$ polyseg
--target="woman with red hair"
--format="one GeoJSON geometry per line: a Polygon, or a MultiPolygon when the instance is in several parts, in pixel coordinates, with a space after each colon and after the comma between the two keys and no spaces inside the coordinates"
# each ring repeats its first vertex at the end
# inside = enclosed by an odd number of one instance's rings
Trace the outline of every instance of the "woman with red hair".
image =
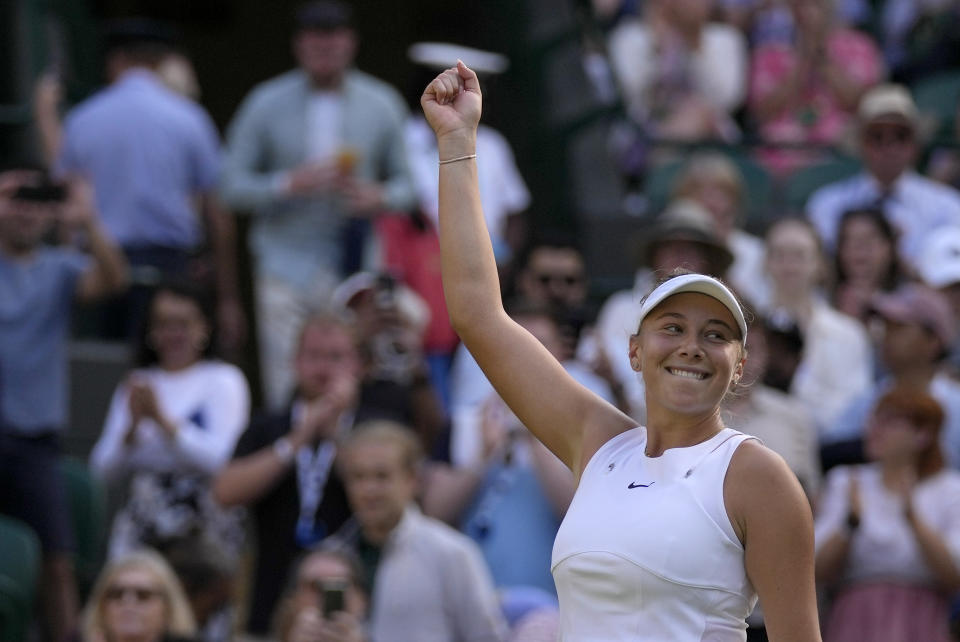
{"type": "Polygon", "coordinates": [[[867,424],[865,448],[870,464],[833,468],[827,479],[816,521],[816,579],[833,589],[833,603],[824,627],[824,641],[862,641],[876,642],[912,640],[948,642],[949,597],[960,588],[960,472],[947,468],[938,444],[944,414],[938,402],[921,390],[894,388],[879,399],[867,424]]]}

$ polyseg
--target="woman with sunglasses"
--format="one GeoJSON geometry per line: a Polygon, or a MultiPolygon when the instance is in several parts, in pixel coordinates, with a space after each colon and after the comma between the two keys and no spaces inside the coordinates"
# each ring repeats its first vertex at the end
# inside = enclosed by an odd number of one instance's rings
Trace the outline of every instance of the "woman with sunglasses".
{"type": "Polygon", "coordinates": [[[746,640],[746,618],[760,596],[766,615],[767,631],[774,642],[819,641],[813,577],[813,521],[801,487],[782,459],[749,437],[723,426],[719,403],[742,376],[746,325],[741,306],[718,279],[691,273],[676,275],[657,286],[640,305],[638,330],[630,339],[627,355],[635,371],[644,373],[648,424],[644,427],[573,381],[546,349],[503,311],[495,263],[478,196],[474,141],[482,105],[476,74],[461,63],[438,76],[426,89],[420,101],[438,140],[441,256],[445,295],[452,324],[498,392],[525,426],[570,468],[579,486],[554,543],[552,568],[560,602],[560,640],[746,640]]]}
{"type": "Polygon", "coordinates": [[[185,642],[195,639],[196,627],[184,590],[171,568],[160,555],[147,549],[120,556],[108,564],[98,577],[83,615],[81,641],[86,642],[185,642]]]}

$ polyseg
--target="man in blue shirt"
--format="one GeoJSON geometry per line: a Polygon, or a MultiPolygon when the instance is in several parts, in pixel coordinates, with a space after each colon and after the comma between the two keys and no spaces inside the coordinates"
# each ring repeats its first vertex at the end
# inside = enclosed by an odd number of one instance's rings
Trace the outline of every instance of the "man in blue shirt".
{"type": "MultiPolygon", "coordinates": [[[[132,18],[113,25],[107,36],[106,72],[111,84],[72,109],[66,117],[58,166],[61,173],[83,175],[92,181],[105,230],[122,248],[130,261],[135,286],[150,286],[165,277],[195,276],[197,257],[208,241],[212,251],[218,298],[219,329],[234,337],[241,318],[235,271],[233,220],[216,201],[214,189],[219,179],[220,155],[218,134],[210,118],[200,105],[166,87],[153,70],[172,50],[173,36],[163,24],[132,18]]],[[[105,329],[106,335],[126,336],[136,330],[150,293],[149,287],[134,287],[120,316],[127,321],[120,327],[105,329]]]]}
{"type": "Polygon", "coordinates": [[[89,187],[79,181],[69,185],[61,199],[60,188],[46,184],[42,172],[21,169],[0,172],[0,512],[23,520],[36,531],[44,551],[43,572],[39,593],[44,601],[44,620],[51,640],[63,640],[76,624],[77,598],[70,553],[73,546],[69,512],[57,467],[59,458],[58,438],[67,421],[67,347],[71,307],[74,301],[91,301],[123,290],[127,282],[127,266],[121,252],[112,244],[97,218],[89,187]],[[90,257],[68,246],[46,247],[40,241],[56,225],[62,236],[86,243],[90,257]]]}

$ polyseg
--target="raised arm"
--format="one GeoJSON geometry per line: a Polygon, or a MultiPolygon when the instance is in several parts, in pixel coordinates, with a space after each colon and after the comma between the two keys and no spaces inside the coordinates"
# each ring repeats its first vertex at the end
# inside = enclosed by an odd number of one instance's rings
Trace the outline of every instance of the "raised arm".
{"type": "Polygon", "coordinates": [[[508,317],[503,308],[495,261],[480,203],[475,162],[476,132],[481,112],[481,94],[476,74],[460,62],[457,67],[444,71],[428,87],[420,99],[426,118],[437,136],[439,155],[439,199],[441,262],[444,292],[452,325],[499,394],[528,429],[578,475],[586,461],[604,441],[634,425],[630,419],[574,381],[536,339],[508,317]]]}

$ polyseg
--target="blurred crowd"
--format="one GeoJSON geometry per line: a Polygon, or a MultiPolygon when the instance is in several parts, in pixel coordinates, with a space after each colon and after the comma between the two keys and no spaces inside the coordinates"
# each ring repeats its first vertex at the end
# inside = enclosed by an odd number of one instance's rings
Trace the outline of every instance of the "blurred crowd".
{"type": "MultiPolygon", "coordinates": [[[[559,613],[550,565],[554,536],[575,491],[573,476],[511,413],[448,324],[439,272],[436,148],[416,101],[354,63],[359,41],[350,5],[327,0],[300,6],[290,25],[296,68],[251,87],[222,136],[204,109],[198,79],[171,26],[144,18],[112,22],[103,37],[106,86],[76,105],[64,105],[56,76],[39,77],[34,96],[38,159],[6,159],[0,169],[0,532],[25,530],[42,552],[30,586],[7,586],[9,556],[0,552],[0,623],[8,639],[97,642],[242,640],[376,642],[555,640],[559,613]],[[62,435],[70,429],[68,346],[81,336],[128,344],[133,361],[117,385],[84,469],[93,490],[121,497],[102,525],[107,540],[88,578],[78,565],[78,505],[63,476],[62,435]],[[238,244],[248,247],[250,270],[238,269],[238,244]],[[249,353],[258,367],[240,369],[249,353]]],[[[825,641],[947,642],[960,639],[960,3],[952,0],[592,0],[588,13],[596,27],[582,62],[611,82],[634,134],[612,152],[626,182],[672,168],[664,206],[638,224],[627,290],[597,293],[577,231],[530,223],[531,194],[503,134],[483,124],[476,143],[480,191],[509,313],[583,384],[643,424],[645,386],[626,358],[642,298],[659,277],[680,267],[724,278],[752,311],[745,376],[723,406],[727,425],[758,437],[786,460],[807,492],[816,521],[816,568],[825,641]],[[799,176],[818,177],[798,204],[747,222],[755,195],[745,167],[785,192],[799,176]],[[939,121],[918,106],[921,87],[953,101],[939,121]]],[[[461,58],[486,82],[510,66],[503,55],[445,43],[419,43],[406,52],[426,81],[461,58]]],[[[748,640],[765,640],[762,604],[749,620],[748,640]]]]}

